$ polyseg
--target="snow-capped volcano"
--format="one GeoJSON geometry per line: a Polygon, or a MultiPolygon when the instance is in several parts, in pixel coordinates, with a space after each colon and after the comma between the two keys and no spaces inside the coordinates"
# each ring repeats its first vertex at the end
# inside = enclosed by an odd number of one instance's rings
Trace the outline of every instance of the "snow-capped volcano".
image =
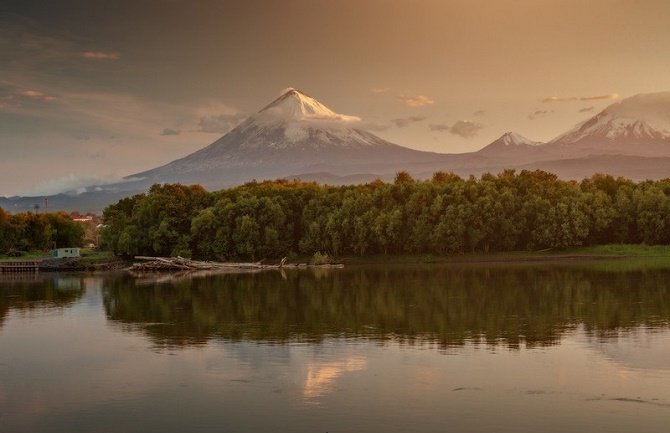
{"type": "Polygon", "coordinates": [[[521,151],[526,151],[536,148],[543,143],[531,140],[515,132],[506,132],[506,133],[480,150],[479,153],[487,156],[510,157],[514,153],[521,151]]]}
{"type": "Polygon", "coordinates": [[[434,161],[437,154],[409,149],[386,141],[360,128],[360,118],[336,113],[312,97],[294,88],[288,88],[282,95],[209,146],[164,166],[127,177],[144,179],[154,182],[174,181],[200,183],[210,186],[220,186],[253,179],[272,178],[326,170],[339,174],[350,174],[382,167],[398,166],[415,162],[434,161]]]}
{"type": "Polygon", "coordinates": [[[546,148],[563,155],[574,156],[588,154],[622,154],[652,156],[670,156],[670,92],[658,92],[660,93],[639,94],[611,105],[596,115],[572,129],[547,143],[546,148]]]}

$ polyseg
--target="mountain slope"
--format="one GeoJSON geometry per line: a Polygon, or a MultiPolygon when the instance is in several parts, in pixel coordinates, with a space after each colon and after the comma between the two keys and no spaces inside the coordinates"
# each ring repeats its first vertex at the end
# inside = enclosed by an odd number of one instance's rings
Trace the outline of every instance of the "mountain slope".
{"type": "Polygon", "coordinates": [[[605,173],[616,177],[621,176],[635,181],[650,180],[657,180],[668,178],[670,173],[670,157],[651,157],[615,154],[600,154],[568,159],[544,160],[517,166],[516,169],[541,170],[551,172],[563,179],[581,180],[591,176],[596,173],[605,173]]]}
{"type": "Polygon", "coordinates": [[[658,92],[660,93],[639,94],[611,105],[593,117],[547,143],[543,148],[558,157],[572,158],[594,154],[618,154],[642,156],[670,156],[670,92],[658,92]]]}

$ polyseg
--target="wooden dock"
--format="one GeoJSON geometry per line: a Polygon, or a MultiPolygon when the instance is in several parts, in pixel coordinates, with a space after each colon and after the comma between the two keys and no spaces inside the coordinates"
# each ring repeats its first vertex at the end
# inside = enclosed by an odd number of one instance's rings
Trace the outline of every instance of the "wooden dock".
{"type": "Polygon", "coordinates": [[[38,272],[40,264],[40,260],[32,260],[30,261],[6,261],[0,262],[0,273],[8,273],[31,272],[38,272]]]}

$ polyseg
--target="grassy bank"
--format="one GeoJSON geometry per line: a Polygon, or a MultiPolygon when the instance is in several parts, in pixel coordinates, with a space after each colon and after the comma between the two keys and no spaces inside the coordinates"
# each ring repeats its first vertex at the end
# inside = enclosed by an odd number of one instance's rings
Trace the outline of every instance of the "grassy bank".
{"type": "Polygon", "coordinates": [[[348,256],[336,258],[336,261],[348,264],[387,264],[391,263],[404,264],[455,263],[504,262],[543,261],[572,260],[589,260],[627,258],[670,258],[670,246],[664,245],[624,244],[610,244],[605,245],[575,248],[566,250],[522,251],[485,253],[467,253],[455,255],[440,256],[436,255],[383,255],[361,256],[348,256]]]}
{"type": "Polygon", "coordinates": [[[17,260],[38,260],[51,257],[50,252],[38,251],[29,251],[19,256],[9,256],[5,254],[0,254],[0,261],[17,260]]]}
{"type": "MultiPolygon", "coordinates": [[[[36,260],[53,258],[51,251],[34,250],[32,251],[28,251],[19,256],[9,256],[4,254],[0,254],[0,261],[9,260],[36,260]]],[[[108,260],[113,257],[111,252],[88,249],[89,248],[81,248],[80,250],[81,258],[83,261],[96,263],[97,262],[108,260]]]]}
{"type": "Polygon", "coordinates": [[[31,251],[18,257],[12,257],[4,255],[0,255],[0,261],[21,261],[40,260],[45,267],[55,271],[60,270],[73,270],[77,271],[92,270],[110,270],[124,268],[128,264],[122,259],[113,255],[112,252],[94,250],[82,248],[80,251],[81,257],[56,259],[51,256],[50,252],[38,251],[31,251]]]}
{"type": "MultiPolygon", "coordinates": [[[[577,248],[565,250],[521,251],[509,252],[479,253],[469,253],[450,255],[429,255],[425,254],[409,255],[386,255],[342,256],[329,258],[334,262],[353,265],[360,264],[428,264],[457,263],[474,263],[556,261],[583,260],[599,260],[623,258],[656,258],[663,262],[670,262],[670,245],[618,244],[603,245],[577,248]]],[[[95,269],[118,268],[125,263],[121,258],[114,256],[111,252],[86,249],[81,248],[81,257],[67,260],[69,264],[78,269],[95,269]]],[[[40,251],[32,251],[20,257],[11,257],[0,255],[0,261],[11,260],[29,260],[52,259],[51,254],[40,251]]],[[[304,263],[311,262],[314,257],[300,256],[290,259],[294,263],[304,263]]],[[[265,261],[274,263],[279,261],[271,259],[265,261]]]]}
{"type": "Polygon", "coordinates": [[[602,245],[582,248],[571,250],[570,251],[581,254],[586,254],[608,256],[644,257],[670,257],[670,245],[655,245],[633,244],[609,244],[607,245],[602,245]]]}

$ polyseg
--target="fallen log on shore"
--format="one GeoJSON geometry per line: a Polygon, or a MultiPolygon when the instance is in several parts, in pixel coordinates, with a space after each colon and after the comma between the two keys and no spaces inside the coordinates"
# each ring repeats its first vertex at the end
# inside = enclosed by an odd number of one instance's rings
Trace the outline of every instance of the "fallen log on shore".
{"type": "Polygon", "coordinates": [[[193,260],[180,257],[160,257],[136,256],[135,259],[142,262],[131,265],[130,271],[187,271],[210,270],[255,270],[288,269],[295,268],[300,269],[312,267],[319,268],[343,268],[344,264],[328,264],[316,265],[304,263],[298,264],[290,264],[286,263],[286,258],[283,258],[280,263],[275,265],[265,264],[261,262],[222,262],[200,261],[193,260]]]}

